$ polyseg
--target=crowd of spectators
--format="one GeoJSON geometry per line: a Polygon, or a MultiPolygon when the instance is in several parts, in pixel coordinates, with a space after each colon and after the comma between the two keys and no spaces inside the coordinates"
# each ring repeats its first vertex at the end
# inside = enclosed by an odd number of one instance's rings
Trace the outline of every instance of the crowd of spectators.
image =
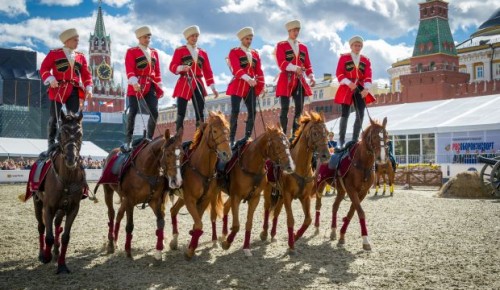
{"type": "MultiPolygon", "coordinates": [[[[0,161],[0,170],[29,170],[37,159],[27,159],[21,158],[17,160],[11,158],[0,161]]],[[[82,157],[82,166],[86,169],[102,169],[104,164],[105,160],[94,160],[90,157],[82,157]]]]}

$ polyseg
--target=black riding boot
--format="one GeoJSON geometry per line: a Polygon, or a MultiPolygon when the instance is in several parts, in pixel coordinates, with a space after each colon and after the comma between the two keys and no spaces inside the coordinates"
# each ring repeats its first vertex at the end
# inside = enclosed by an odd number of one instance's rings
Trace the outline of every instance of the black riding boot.
{"type": "Polygon", "coordinates": [[[176,129],[177,133],[182,127],[183,129],[183,123],[184,117],[178,114],[177,116],[176,123],[176,129]]]}
{"type": "Polygon", "coordinates": [[[299,121],[299,117],[295,118],[294,118],[292,126],[292,141],[295,137],[295,134],[298,129],[300,126],[299,121]]]}
{"type": "Polygon", "coordinates": [[[251,137],[252,131],[254,127],[254,118],[248,118],[247,122],[246,120],[245,134],[245,138],[247,139],[251,137]]]}
{"type": "Polygon", "coordinates": [[[147,130],[147,138],[151,140],[152,140],[155,132],[156,122],[156,120],[151,117],[150,117],[148,121],[147,130]]]}
{"type": "Polygon", "coordinates": [[[340,118],[339,129],[339,147],[341,150],[344,146],[345,142],[345,137],[347,125],[348,119],[347,117],[342,117],[340,118]]]}
{"type": "Polygon", "coordinates": [[[127,123],[125,141],[125,148],[126,150],[130,150],[132,147],[133,134],[135,122],[135,116],[132,116],[130,113],[128,116],[127,123]]]}
{"type": "Polygon", "coordinates": [[[362,120],[356,118],[353,129],[353,132],[352,141],[357,142],[359,138],[359,136],[361,129],[362,124],[362,120]]]}
{"type": "Polygon", "coordinates": [[[231,114],[230,123],[230,145],[233,146],[234,144],[237,128],[238,114],[231,114]]]}
{"type": "Polygon", "coordinates": [[[49,153],[55,146],[55,142],[57,134],[57,120],[54,118],[50,118],[48,124],[47,128],[48,136],[48,146],[47,153],[49,153]]]}

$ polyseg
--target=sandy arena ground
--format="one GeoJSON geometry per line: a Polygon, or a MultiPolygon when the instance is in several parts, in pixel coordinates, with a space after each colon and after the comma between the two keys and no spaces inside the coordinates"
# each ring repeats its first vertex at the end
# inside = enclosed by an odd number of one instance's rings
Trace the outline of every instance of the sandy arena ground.
{"type": "MultiPolygon", "coordinates": [[[[253,257],[246,258],[241,250],[244,233],[240,230],[231,249],[225,251],[220,247],[214,247],[210,241],[210,223],[205,213],[205,231],[196,258],[189,262],[184,260],[183,253],[190,237],[187,233],[193,224],[185,208],[179,218],[179,250],[173,252],[168,246],[171,236],[170,218],[167,214],[166,245],[162,263],[155,263],[153,256],[156,239],[154,232],[157,224],[151,210],[135,210],[135,227],[132,245],[134,260],[127,259],[124,254],[124,222],[121,228],[118,252],[107,256],[104,246],[107,240],[107,212],[101,191],[97,194],[101,201],[97,204],[84,200],[74,225],[67,257],[67,265],[73,273],[57,277],[55,263],[44,265],[38,262],[38,238],[32,200],[25,204],[19,202],[17,196],[24,191],[25,185],[0,185],[0,289],[103,289],[313,289],[500,289],[500,200],[443,199],[433,197],[438,188],[411,190],[396,189],[394,197],[373,197],[373,193],[363,202],[372,246],[372,252],[363,251],[358,220],[354,218],[346,237],[346,247],[338,247],[337,242],[328,240],[333,196],[323,198],[322,221],[319,235],[314,235],[314,227],[309,228],[304,238],[295,245],[299,254],[292,256],[286,255],[287,241],[284,211],[281,216],[276,243],[261,242],[259,236],[262,226],[262,200],[259,206],[252,234],[253,257]]],[[[296,229],[302,224],[303,215],[299,202],[294,202],[296,229]]],[[[347,212],[349,201],[343,201],[339,219],[347,212]]],[[[242,222],[246,216],[246,203],[241,210],[242,222]]]]}

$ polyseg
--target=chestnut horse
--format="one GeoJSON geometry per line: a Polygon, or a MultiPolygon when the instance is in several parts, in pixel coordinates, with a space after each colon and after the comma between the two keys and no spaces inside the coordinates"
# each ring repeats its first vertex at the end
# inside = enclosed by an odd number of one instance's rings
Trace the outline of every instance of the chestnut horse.
{"type": "Polygon", "coordinates": [[[376,180],[375,196],[376,194],[377,196],[380,184],[380,178],[384,179],[383,180],[383,189],[382,194],[385,195],[386,191],[386,175],[389,182],[390,195],[393,196],[394,190],[394,185],[395,173],[390,159],[387,158],[385,162],[383,164],[382,162],[377,160],[375,164],[376,180]]]}
{"type": "Polygon", "coordinates": [[[52,248],[55,242],[54,254],[57,258],[57,274],[62,273],[71,273],[66,265],[65,258],[69,242],[72,225],[79,211],[80,203],[83,193],[88,190],[88,186],[86,182],[85,173],[81,163],[80,152],[82,141],[82,122],[83,114],[76,115],[71,112],[67,115],[61,112],[60,141],[55,154],[50,156],[52,164],[45,178],[44,191],[37,192],[33,199],[36,218],[38,222],[39,242],[39,260],[44,263],[49,263],[52,259],[52,248]],[[66,216],[64,230],[61,241],[61,248],[59,253],[59,236],[63,230],[60,226],[64,216],[66,216]],[[53,225],[55,222],[56,238],[54,238],[53,225]]]}
{"type": "Polygon", "coordinates": [[[263,230],[261,233],[261,240],[266,240],[267,236],[269,217],[269,213],[273,211],[273,221],[271,233],[273,240],[276,233],[277,220],[282,207],[284,204],[287,216],[288,238],[289,254],[295,254],[295,241],[300,238],[312,222],[310,211],[311,194],[313,190],[314,182],[312,167],[312,156],[316,153],[319,163],[326,162],[330,157],[327,142],[327,130],[325,125],[323,116],[315,112],[310,112],[303,115],[300,119],[301,124],[295,135],[295,138],[291,146],[291,154],[296,166],[294,172],[290,174],[286,173],[281,173],[273,187],[269,182],[264,189],[264,195],[265,201],[264,205],[265,211],[263,230]],[[293,199],[297,199],[301,202],[304,213],[304,220],[302,225],[298,231],[294,235],[294,220],[291,203],[293,199]],[[272,192],[273,188],[279,192],[278,198],[272,198],[272,192]]]}
{"type": "MultiPolygon", "coordinates": [[[[337,176],[329,182],[335,181],[334,185],[337,190],[337,195],[333,205],[332,214],[332,221],[330,239],[336,240],[337,218],[337,214],[340,204],[347,193],[351,201],[351,205],[347,216],[343,218],[343,224],[340,230],[340,237],[338,242],[339,246],[345,244],[345,234],[349,224],[355,212],[358,214],[360,224],[364,250],[371,250],[371,246],[368,239],[368,234],[365,214],[361,206],[361,203],[368,193],[370,188],[373,184],[374,178],[373,167],[376,159],[380,159],[383,163],[387,156],[387,145],[388,135],[386,129],[387,118],[384,118],[383,123],[380,124],[370,119],[370,125],[362,134],[361,140],[356,143],[353,155],[350,157],[352,161],[351,165],[346,173],[343,177],[337,176]]],[[[323,191],[324,183],[315,191],[323,191]]]]}
{"type": "Polygon", "coordinates": [[[217,193],[216,166],[217,158],[226,163],[231,158],[232,154],[229,142],[229,125],[223,114],[219,112],[210,112],[207,123],[202,123],[195,133],[193,141],[189,148],[190,152],[182,167],[184,183],[178,191],[180,197],[171,209],[171,213],[173,229],[173,237],[170,243],[171,249],[177,249],[178,243],[177,215],[181,207],[185,205],[194,222],[193,228],[190,232],[191,240],[185,253],[185,257],[188,261],[192,258],[198,245],[199,238],[203,233],[203,229],[202,217],[209,204],[215,204],[215,208],[210,209],[222,214],[223,205],[222,201],[215,203],[219,196],[217,193]]]}
{"type": "MultiPolygon", "coordinates": [[[[233,218],[232,223],[231,232],[222,243],[223,249],[229,249],[236,235],[240,228],[239,217],[239,207],[242,200],[248,203],[247,219],[245,227],[245,237],[243,249],[246,256],[252,256],[250,249],[250,238],[253,222],[253,218],[255,210],[259,203],[262,190],[264,186],[267,182],[266,178],[265,163],[268,159],[275,163],[287,173],[293,173],[295,165],[290,154],[290,144],[282,130],[280,124],[273,128],[266,127],[265,132],[251,142],[238,158],[237,162],[229,173],[228,179],[229,181],[228,188],[223,189],[229,196],[224,207],[224,229],[227,229],[227,214],[231,209],[233,218]]],[[[224,236],[228,232],[223,232],[224,236]]]]}
{"type": "MultiPolygon", "coordinates": [[[[108,210],[108,240],[107,253],[113,253],[118,236],[121,220],[126,212],[127,216],[125,250],[128,258],[132,258],[131,249],[132,234],[134,228],[133,217],[134,207],[139,204],[148,204],[156,215],[157,227],[156,234],[157,238],[155,260],[161,260],[163,247],[165,210],[164,206],[167,188],[179,188],[182,183],[182,177],[180,172],[182,133],[182,129],[170,138],[170,131],[166,129],[164,135],[156,138],[148,143],[131,162],[131,166],[123,174],[121,184],[103,184],[105,199],[108,210]],[[120,206],[115,220],[115,212],[113,204],[113,192],[117,192],[120,198],[120,206]]],[[[113,156],[119,152],[120,148],[116,148],[111,151],[106,160],[105,169],[113,156]]]]}

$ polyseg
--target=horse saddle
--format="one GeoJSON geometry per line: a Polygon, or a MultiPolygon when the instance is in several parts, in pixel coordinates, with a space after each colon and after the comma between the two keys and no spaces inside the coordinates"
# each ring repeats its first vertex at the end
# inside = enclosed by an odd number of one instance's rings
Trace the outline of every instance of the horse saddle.
{"type": "Polygon", "coordinates": [[[38,159],[33,165],[30,170],[29,176],[26,189],[26,192],[23,200],[24,202],[31,198],[34,192],[40,191],[44,191],[44,183],[46,175],[52,165],[51,159],[44,158],[42,159],[38,159]]]}
{"type": "Polygon", "coordinates": [[[99,180],[96,186],[100,184],[119,184],[124,174],[128,169],[131,165],[132,162],[136,157],[149,142],[149,140],[145,139],[140,139],[141,142],[134,147],[133,150],[125,153],[121,151],[118,152],[110,158],[103,171],[102,175],[99,180]]]}
{"type": "Polygon", "coordinates": [[[336,150],[334,154],[332,155],[328,164],[329,169],[336,170],[338,169],[340,162],[348,156],[351,148],[357,142],[353,141],[349,141],[351,142],[346,143],[345,147],[339,150],[336,150]]]}
{"type": "Polygon", "coordinates": [[[353,158],[358,146],[358,142],[352,141],[347,143],[344,149],[337,151],[332,155],[328,164],[321,164],[317,172],[316,185],[318,185],[323,182],[327,180],[333,181],[337,176],[344,177],[347,173],[352,163],[353,158]]]}

